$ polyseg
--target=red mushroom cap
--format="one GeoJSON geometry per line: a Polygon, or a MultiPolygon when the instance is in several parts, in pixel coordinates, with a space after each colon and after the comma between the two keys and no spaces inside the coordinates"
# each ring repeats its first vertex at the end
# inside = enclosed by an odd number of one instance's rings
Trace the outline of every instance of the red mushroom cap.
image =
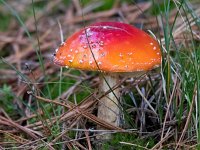
{"type": "Polygon", "coordinates": [[[159,45],[157,41],[146,33],[145,32],[127,24],[116,22],[100,22],[86,27],[83,29],[77,32],[67,39],[56,51],[54,59],[54,63],[63,66],[80,69],[87,70],[98,70],[108,72],[126,72],[145,71],[150,70],[156,66],[159,66],[161,62],[161,54],[159,45]]]}

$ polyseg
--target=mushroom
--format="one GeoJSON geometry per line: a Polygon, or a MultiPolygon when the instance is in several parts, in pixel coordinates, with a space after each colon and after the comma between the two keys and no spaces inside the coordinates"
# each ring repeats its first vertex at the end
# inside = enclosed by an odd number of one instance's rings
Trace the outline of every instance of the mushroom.
{"type": "MultiPolygon", "coordinates": [[[[100,22],[88,26],[75,33],[64,42],[60,46],[56,51],[54,58],[54,63],[59,65],[78,69],[94,71],[99,71],[103,72],[103,78],[100,79],[100,84],[99,88],[101,92],[107,92],[111,90],[111,92],[105,96],[99,101],[98,108],[98,117],[103,120],[115,126],[119,126],[119,115],[120,117],[119,100],[120,96],[119,89],[112,89],[119,81],[119,75],[130,74],[134,77],[139,75],[154,68],[159,66],[161,62],[161,54],[159,45],[157,41],[146,33],[145,32],[125,23],[113,22],[100,22]]],[[[107,136],[106,139],[111,137],[107,136]]]]}

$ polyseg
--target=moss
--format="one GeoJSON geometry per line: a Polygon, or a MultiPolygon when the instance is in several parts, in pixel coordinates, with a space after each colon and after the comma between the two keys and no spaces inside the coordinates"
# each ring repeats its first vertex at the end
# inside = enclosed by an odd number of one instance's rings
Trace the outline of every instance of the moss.
{"type": "Polygon", "coordinates": [[[149,138],[150,139],[142,139],[137,137],[137,135],[128,133],[115,133],[114,135],[113,133],[113,138],[112,140],[107,142],[103,144],[103,149],[106,150],[111,150],[109,149],[116,150],[122,150],[126,149],[133,150],[138,149],[136,150],[141,150],[145,149],[142,147],[151,148],[152,148],[154,144],[155,144],[153,139],[149,138]],[[127,144],[121,143],[119,142],[123,142],[127,143],[127,144]],[[129,142],[131,144],[128,144],[129,142]]]}
{"type": "Polygon", "coordinates": [[[6,31],[8,28],[11,20],[11,16],[8,14],[6,14],[0,11],[0,21],[1,19],[0,27],[0,31],[6,31]]]}
{"type": "Polygon", "coordinates": [[[0,88],[0,107],[2,107],[6,113],[7,112],[11,117],[12,115],[12,117],[17,115],[16,111],[17,113],[18,111],[16,110],[18,110],[16,105],[13,102],[13,100],[15,96],[11,89],[11,87],[5,84],[1,87],[0,88]]]}

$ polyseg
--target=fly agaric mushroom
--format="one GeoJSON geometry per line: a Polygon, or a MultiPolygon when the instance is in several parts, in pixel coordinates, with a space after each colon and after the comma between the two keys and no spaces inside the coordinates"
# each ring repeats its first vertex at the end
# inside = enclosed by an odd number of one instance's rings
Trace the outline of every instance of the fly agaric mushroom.
{"type": "MultiPolygon", "coordinates": [[[[157,41],[146,33],[145,32],[127,24],[116,22],[100,22],[88,26],[81,30],[77,32],[67,39],[56,51],[54,58],[54,63],[59,65],[78,69],[94,71],[99,71],[104,72],[104,78],[100,80],[100,87],[99,87],[102,92],[106,92],[110,90],[110,86],[112,88],[118,83],[120,74],[127,73],[132,74],[132,76],[136,76],[160,65],[161,61],[161,54],[159,45],[157,41]]],[[[104,97],[99,101],[98,112],[98,117],[103,120],[113,125],[119,126],[119,116],[120,111],[119,106],[119,102],[118,100],[120,96],[118,88],[116,89],[104,97]]]]}

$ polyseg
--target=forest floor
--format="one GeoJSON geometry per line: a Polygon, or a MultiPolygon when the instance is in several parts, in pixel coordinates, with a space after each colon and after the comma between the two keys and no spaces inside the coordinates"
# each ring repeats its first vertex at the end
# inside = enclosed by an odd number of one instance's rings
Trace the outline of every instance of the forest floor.
{"type": "Polygon", "coordinates": [[[162,1],[155,0],[140,2],[129,0],[104,0],[100,1],[92,0],[55,0],[51,1],[37,0],[30,1],[25,0],[13,1],[0,0],[0,122],[0,149],[98,149],[97,145],[101,142],[101,149],[176,149],[199,149],[200,133],[200,30],[200,4],[199,0],[185,1],[168,0],[162,1]],[[136,79],[132,78],[122,77],[118,85],[122,96],[122,121],[119,128],[97,118],[97,104],[104,95],[98,93],[100,73],[73,69],[62,68],[54,64],[52,60],[54,52],[59,46],[62,40],[62,34],[65,39],[88,24],[104,21],[114,21],[127,23],[145,31],[159,41],[162,53],[162,64],[159,69],[151,71],[136,79]],[[114,136],[108,141],[97,140],[95,136],[110,133],[114,136]],[[99,132],[97,126],[100,126],[106,130],[99,132]]]}

